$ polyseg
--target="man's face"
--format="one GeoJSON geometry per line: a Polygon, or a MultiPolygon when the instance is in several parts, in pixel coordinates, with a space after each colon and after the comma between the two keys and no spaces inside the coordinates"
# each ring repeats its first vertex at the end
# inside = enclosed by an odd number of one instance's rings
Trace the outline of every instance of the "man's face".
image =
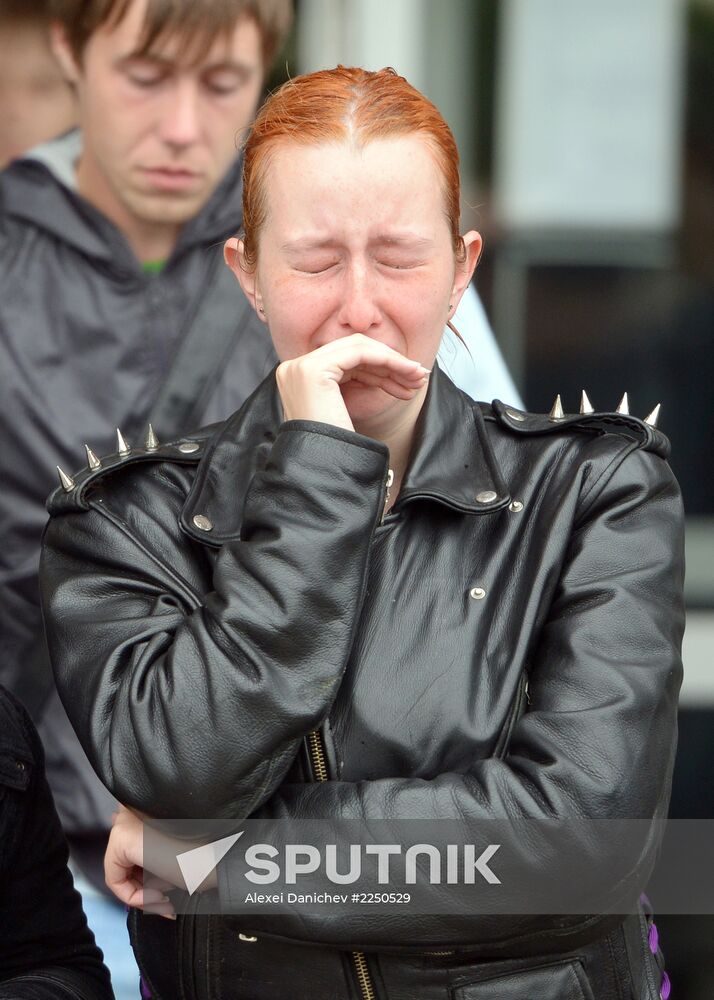
{"type": "Polygon", "coordinates": [[[160,41],[147,57],[138,58],[147,0],[134,0],[118,26],[102,26],[88,40],[76,78],[84,143],[85,176],[94,177],[130,215],[143,222],[180,225],[195,215],[207,201],[235,157],[240,132],[253,118],[262,86],[263,70],[260,30],[251,18],[241,18],[228,36],[219,35],[201,61],[194,65],[176,37],[160,41]]]}

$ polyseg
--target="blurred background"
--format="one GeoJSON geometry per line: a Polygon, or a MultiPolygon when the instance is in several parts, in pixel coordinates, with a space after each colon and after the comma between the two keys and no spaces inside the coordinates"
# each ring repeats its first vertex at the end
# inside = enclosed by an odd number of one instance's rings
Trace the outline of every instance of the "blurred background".
{"type": "MultiPolygon", "coordinates": [[[[660,427],[672,440],[671,462],[682,486],[687,514],[687,626],[678,754],[671,817],[714,817],[714,159],[714,0],[405,0],[298,0],[296,32],[288,58],[291,74],[347,63],[374,69],[391,64],[438,104],[454,131],[461,151],[464,195],[462,228],[478,228],[486,246],[475,280],[495,332],[528,409],[547,412],[560,392],[565,410],[576,410],[584,387],[596,409],[612,410],[627,390],[631,412],[643,417],[661,401],[660,427]]],[[[714,917],[663,916],[657,918],[675,997],[708,1000],[714,995],[714,917]]]]}
{"type": "MultiPolygon", "coordinates": [[[[296,0],[296,26],[273,81],[342,62],[376,69],[390,64],[433,99],[453,127],[462,155],[464,229],[479,228],[486,247],[475,281],[507,361],[529,409],[547,412],[559,392],[566,411],[576,410],[583,387],[597,409],[613,410],[626,390],[631,411],[642,417],[661,401],[660,427],[672,440],[672,464],[682,486],[687,514],[687,627],[678,755],[671,816],[714,818],[714,232],[714,0],[387,0],[296,0]]],[[[52,60],[43,27],[28,19],[20,37],[15,16],[11,42],[0,17],[0,166],[23,150],[70,127],[74,114],[72,97],[52,60]]],[[[657,919],[676,998],[708,1000],[714,995],[714,918],[673,916],[657,919]]],[[[32,11],[30,0],[3,0],[5,14],[32,11]]]]}

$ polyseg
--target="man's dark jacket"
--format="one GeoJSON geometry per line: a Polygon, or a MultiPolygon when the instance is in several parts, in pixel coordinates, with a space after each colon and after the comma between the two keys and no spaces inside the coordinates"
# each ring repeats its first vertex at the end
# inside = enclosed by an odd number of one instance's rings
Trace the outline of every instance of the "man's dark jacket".
{"type": "Polygon", "coordinates": [[[74,889],[67,865],[68,851],[44,773],[42,746],[29,716],[16,699],[0,685],[0,1000],[113,1000],[109,977],[84,915],[79,894],[74,889]]]}
{"type": "MultiPolygon", "coordinates": [[[[36,720],[42,717],[41,734],[46,747],[48,773],[65,830],[69,833],[106,830],[111,809],[108,796],[87,769],[79,782],[67,759],[79,749],[56,702],[42,644],[37,577],[40,538],[46,515],[43,502],[56,483],[55,465],[71,470],[82,460],[84,441],[99,453],[113,449],[118,426],[132,445],[144,441],[147,420],[178,348],[194,318],[208,307],[235,316],[235,334],[210,397],[197,400],[197,408],[174,424],[155,428],[160,438],[229,416],[245,399],[275,362],[271,343],[236,282],[223,280],[222,242],[241,228],[240,164],[236,162],[201,213],[186,225],[161,274],[147,274],[117,227],[72,189],[73,156],[80,150],[78,134],[72,133],[44,147],[40,159],[19,159],[0,175],[0,520],[3,526],[0,550],[0,680],[22,700],[36,720]]],[[[213,326],[206,320],[200,352],[215,352],[213,326]]]]}
{"type": "MultiPolygon", "coordinates": [[[[158,818],[279,818],[285,842],[300,843],[302,820],[461,820],[473,829],[490,820],[507,818],[518,835],[502,892],[529,895],[562,878],[562,858],[527,820],[665,817],[675,750],[683,611],[682,506],[663,434],[632,416],[598,413],[554,419],[470,401],[435,366],[399,497],[383,521],[389,452],[381,442],[329,425],[298,420],[282,423],[274,378],[268,378],[241,410],[213,433],[148,452],[106,456],[102,469],[80,473],[73,488],[54,492],[43,552],[41,586],[52,663],[65,706],[94,766],[121,801],[158,818]],[[324,773],[311,766],[316,729],[325,747],[324,773]]],[[[134,918],[139,960],[159,997],[205,995],[186,984],[210,965],[225,996],[231,974],[246,977],[245,997],[334,999],[359,996],[348,952],[366,952],[377,998],[607,1000],[656,998],[660,983],[640,912],[622,921],[597,916],[495,917],[476,910],[455,917],[332,906],[292,916],[236,916],[166,929],[147,918],[134,918]]],[[[634,848],[583,823],[570,847],[618,914],[634,906],[651,870],[657,840],[634,848]]],[[[242,893],[229,863],[219,867],[220,900],[230,913],[242,893]]],[[[576,903],[585,902],[584,885],[566,885],[576,903]]]]}

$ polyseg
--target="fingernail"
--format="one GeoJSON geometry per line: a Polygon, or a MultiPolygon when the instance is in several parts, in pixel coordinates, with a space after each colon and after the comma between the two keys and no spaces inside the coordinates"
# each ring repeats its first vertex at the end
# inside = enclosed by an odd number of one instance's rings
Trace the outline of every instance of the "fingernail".
{"type": "Polygon", "coordinates": [[[158,914],[161,916],[165,918],[165,919],[174,920],[174,922],[177,918],[176,914],[158,914]]]}

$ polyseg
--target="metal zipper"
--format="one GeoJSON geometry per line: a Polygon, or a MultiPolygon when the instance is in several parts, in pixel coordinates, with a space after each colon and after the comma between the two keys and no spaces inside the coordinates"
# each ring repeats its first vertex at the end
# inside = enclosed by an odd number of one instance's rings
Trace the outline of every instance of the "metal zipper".
{"type": "Polygon", "coordinates": [[[317,731],[312,731],[307,734],[308,748],[311,762],[316,781],[321,782],[328,780],[328,773],[324,750],[320,733],[317,731]]]}
{"type": "MultiPolygon", "coordinates": [[[[328,771],[325,751],[321,734],[318,729],[307,733],[307,744],[313,772],[316,782],[328,781],[328,771]]],[[[361,994],[362,1000],[376,1000],[376,994],[372,982],[366,958],[363,952],[356,951],[351,953],[357,979],[361,994]]]]}
{"type": "Polygon", "coordinates": [[[383,524],[387,511],[387,506],[389,502],[391,494],[391,488],[394,482],[394,471],[389,467],[385,485],[386,487],[385,498],[380,523],[383,524]]]}
{"type": "Polygon", "coordinates": [[[352,956],[355,966],[357,977],[363,1000],[376,1000],[375,994],[365,956],[363,952],[353,952],[352,956]]]}

